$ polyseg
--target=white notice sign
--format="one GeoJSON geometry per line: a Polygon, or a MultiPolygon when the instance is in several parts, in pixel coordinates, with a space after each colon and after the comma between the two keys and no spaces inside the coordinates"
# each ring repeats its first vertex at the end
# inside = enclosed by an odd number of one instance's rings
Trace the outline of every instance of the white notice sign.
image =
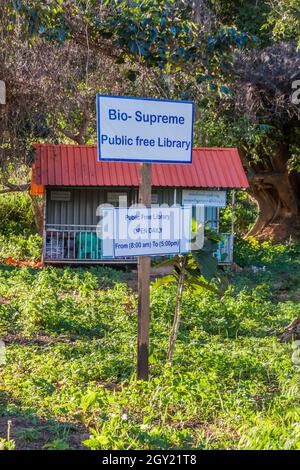
{"type": "Polygon", "coordinates": [[[192,159],[193,135],[193,122],[194,104],[190,101],[178,101],[137,98],[97,95],[97,121],[98,143],[98,160],[134,161],[139,162],[191,163],[192,159]]]}
{"type": "Polygon", "coordinates": [[[202,205],[208,207],[217,207],[221,208],[226,206],[226,191],[220,191],[198,190],[183,190],[182,195],[182,204],[185,205],[193,205],[191,206],[202,205]]]}
{"type": "Polygon", "coordinates": [[[101,233],[103,258],[112,258],[142,256],[154,256],[189,252],[191,248],[191,208],[173,207],[175,208],[153,208],[149,209],[141,208],[103,208],[102,212],[101,233]]]}

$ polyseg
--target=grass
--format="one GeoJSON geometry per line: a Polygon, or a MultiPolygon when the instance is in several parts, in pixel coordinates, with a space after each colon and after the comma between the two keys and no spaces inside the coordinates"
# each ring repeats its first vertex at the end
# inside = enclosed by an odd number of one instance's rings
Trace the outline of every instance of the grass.
{"type": "Polygon", "coordinates": [[[137,294],[128,287],[128,274],[104,268],[80,269],[54,269],[37,270],[30,268],[0,267],[0,335],[6,344],[6,364],[0,367],[0,434],[2,445],[7,448],[62,449],[88,448],[93,449],[168,449],[172,448],[229,449],[300,449],[299,372],[292,361],[293,344],[280,344],[276,336],[295,317],[300,315],[299,297],[300,285],[300,255],[297,247],[261,247],[252,242],[248,249],[241,247],[238,255],[245,268],[241,273],[230,274],[231,286],[221,300],[206,292],[192,296],[187,292],[184,297],[182,322],[172,368],[165,364],[168,336],[174,308],[174,288],[161,287],[151,292],[151,342],[150,355],[151,379],[147,384],[135,381],[136,327],[137,294]],[[254,273],[250,267],[257,258],[267,270],[254,273]],[[7,421],[11,421],[11,428],[7,439],[7,421]]]}

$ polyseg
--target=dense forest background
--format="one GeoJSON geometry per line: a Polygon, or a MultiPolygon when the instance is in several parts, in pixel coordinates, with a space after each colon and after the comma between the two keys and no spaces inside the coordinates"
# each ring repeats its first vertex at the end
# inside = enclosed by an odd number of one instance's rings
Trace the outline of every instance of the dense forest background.
{"type": "MultiPolygon", "coordinates": [[[[6,81],[7,101],[0,109],[0,193],[12,193],[28,190],[30,174],[29,170],[33,160],[32,147],[33,142],[74,143],[92,143],[96,141],[95,128],[95,93],[193,99],[196,105],[195,146],[238,146],[251,186],[249,194],[258,205],[258,216],[249,233],[263,239],[271,236],[276,241],[300,237],[300,134],[299,130],[300,96],[300,58],[298,49],[300,37],[300,13],[299,0],[258,1],[178,0],[165,1],[149,0],[138,2],[115,0],[101,2],[93,0],[6,1],[0,4],[1,31],[0,40],[0,80],[6,81]]],[[[241,210],[251,204],[244,196],[240,202],[241,210]]],[[[241,223],[246,234],[251,217],[241,223]]],[[[32,198],[33,207],[38,220],[38,203],[32,198]]]]}

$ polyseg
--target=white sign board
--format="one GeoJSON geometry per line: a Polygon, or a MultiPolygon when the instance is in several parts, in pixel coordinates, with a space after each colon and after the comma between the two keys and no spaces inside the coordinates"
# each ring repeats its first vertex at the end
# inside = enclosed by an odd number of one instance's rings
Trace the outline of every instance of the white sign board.
{"type": "Polygon", "coordinates": [[[202,205],[208,207],[217,207],[221,208],[226,206],[226,191],[193,190],[183,190],[182,195],[182,204],[185,205],[193,205],[191,206],[202,205]]]}
{"type": "Polygon", "coordinates": [[[50,196],[51,201],[65,201],[67,202],[71,200],[71,192],[69,191],[51,191],[51,198],[50,196]]]}
{"type": "Polygon", "coordinates": [[[102,254],[104,258],[113,258],[143,256],[151,256],[166,255],[191,252],[191,208],[174,207],[172,208],[153,208],[149,209],[141,208],[102,208],[102,220],[100,223],[100,234],[102,241],[102,254]]]}
{"type": "Polygon", "coordinates": [[[123,97],[102,95],[97,95],[97,122],[98,144],[98,160],[132,161],[143,162],[188,163],[192,162],[194,104],[190,101],[178,101],[123,97]]]}

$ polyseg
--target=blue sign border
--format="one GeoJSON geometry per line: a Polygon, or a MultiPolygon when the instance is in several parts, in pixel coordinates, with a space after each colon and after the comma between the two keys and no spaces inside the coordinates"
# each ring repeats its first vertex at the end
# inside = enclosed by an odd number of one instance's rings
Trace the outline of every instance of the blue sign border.
{"type": "Polygon", "coordinates": [[[194,116],[194,101],[182,100],[159,99],[157,98],[147,98],[128,96],[121,96],[101,94],[96,94],[96,105],[97,127],[97,152],[98,156],[97,160],[98,162],[105,161],[110,161],[131,162],[138,163],[143,162],[148,163],[183,164],[192,164],[193,140],[194,116]],[[153,101],[168,102],[179,103],[192,104],[192,119],[191,142],[191,147],[190,160],[185,162],[174,160],[162,160],[140,159],[113,158],[105,157],[101,156],[100,127],[100,105],[99,101],[101,97],[109,98],[124,99],[136,100],[147,101],[153,101]]]}

